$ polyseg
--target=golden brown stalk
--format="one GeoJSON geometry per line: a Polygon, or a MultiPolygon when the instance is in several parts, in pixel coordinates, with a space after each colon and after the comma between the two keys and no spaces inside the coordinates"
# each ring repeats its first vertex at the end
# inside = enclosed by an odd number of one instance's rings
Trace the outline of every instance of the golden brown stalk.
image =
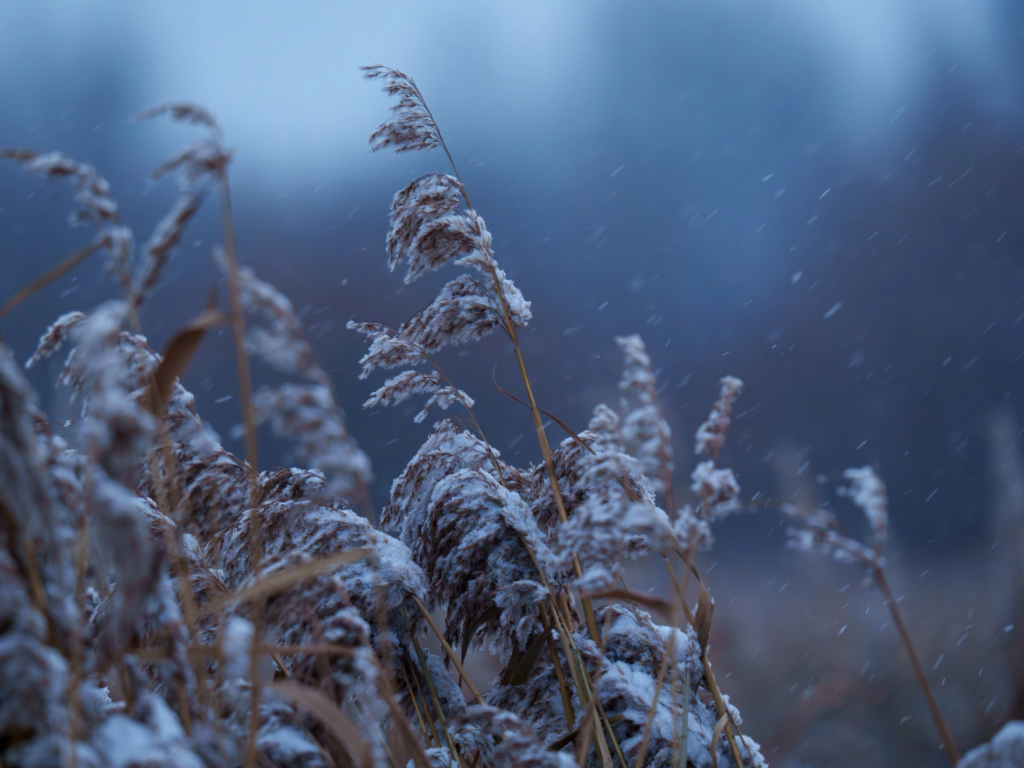
{"type": "Polygon", "coordinates": [[[271,687],[278,693],[288,698],[300,708],[321,722],[344,748],[356,768],[368,768],[372,763],[370,756],[370,747],[349,715],[343,711],[319,689],[289,681],[285,682],[272,683],[271,687]]]}
{"type": "MultiPolygon", "coordinates": [[[[245,321],[238,272],[230,192],[225,170],[219,171],[219,184],[221,191],[224,252],[228,275],[229,292],[239,385],[241,409],[246,436],[246,458],[252,478],[250,492],[250,564],[253,575],[259,572],[262,550],[261,518],[253,503],[257,492],[258,462],[258,449],[256,425],[252,403],[250,368],[248,356],[245,346],[245,321]]],[[[256,737],[259,726],[259,704],[260,698],[259,659],[257,654],[250,654],[251,695],[249,731],[244,762],[245,768],[255,768],[257,756],[256,737]]],[[[256,603],[253,613],[254,642],[258,642],[262,631],[263,617],[262,604],[256,603]]]]}
{"type": "MultiPolygon", "coordinates": [[[[627,764],[612,729],[612,723],[604,712],[598,697],[592,696],[584,711],[582,720],[583,724],[577,734],[570,733],[569,738],[576,740],[576,751],[578,765],[583,768],[594,731],[593,727],[596,722],[600,726],[600,721],[595,716],[595,711],[599,709],[599,717],[603,717],[622,768],[627,768],[627,764]]],[[[602,632],[597,643],[602,670],[604,653],[612,623],[612,615],[607,614],[602,632]]],[[[600,682],[600,674],[597,679],[593,681],[591,686],[594,690],[600,682]]],[[[604,740],[603,734],[598,746],[600,753],[604,740]]]]}
{"type": "MultiPolygon", "coordinates": [[[[587,681],[591,688],[592,701],[594,702],[598,714],[609,739],[619,761],[621,766],[627,768],[628,764],[619,744],[613,729],[612,721],[607,714],[600,699],[596,693],[596,682],[589,679],[589,674],[588,672],[587,681]]],[[[603,739],[600,745],[598,746],[603,746],[603,739]]]]}
{"type": "MultiPolygon", "coordinates": [[[[518,366],[523,382],[545,464],[546,470],[552,490],[561,523],[567,523],[568,519],[554,467],[552,455],[539,409],[536,402],[519,343],[518,331],[512,321],[497,272],[493,266],[489,269],[505,318],[505,324],[511,339],[518,366]]],[[[588,630],[593,638],[599,635],[592,603],[588,598],[581,598],[588,630]]],[[[574,554],[572,559],[574,571],[577,578],[582,577],[582,569],[578,557],[574,554]]]]}
{"type": "MultiPolygon", "coordinates": [[[[560,594],[558,602],[554,599],[550,585],[535,555],[525,540],[521,539],[525,549],[530,556],[542,585],[548,590],[548,599],[551,609],[551,617],[554,621],[563,647],[581,706],[587,706],[597,696],[591,696],[592,691],[596,690],[588,671],[572,641],[571,628],[571,615],[565,593],[560,594]]],[[[572,733],[571,698],[549,636],[549,641],[553,662],[560,685],[560,692],[567,715],[568,730],[572,733]]],[[[623,768],[626,768],[626,763],[610,723],[600,701],[596,701],[597,713],[594,717],[599,726],[602,717],[614,748],[622,763],[623,768]]],[[[603,765],[606,756],[610,764],[610,757],[607,753],[607,748],[603,736],[598,745],[603,765]]],[[[602,638],[601,634],[594,634],[590,637],[602,638]]],[[[542,624],[546,616],[542,613],[542,624]]],[[[540,604],[539,609],[545,608],[540,604]]],[[[591,598],[585,597],[588,602],[591,598]]]]}
{"type": "MultiPolygon", "coordinates": [[[[583,672],[585,668],[581,661],[575,648],[571,644],[571,633],[565,618],[568,613],[563,594],[561,608],[549,591],[548,598],[550,609],[550,618],[555,622],[555,629],[558,635],[580,705],[589,713],[584,722],[593,721],[600,727],[597,714],[588,706],[591,701],[588,688],[583,684],[583,672]]],[[[603,765],[610,765],[610,757],[607,752],[607,748],[602,739],[598,743],[603,765]]],[[[558,669],[560,665],[556,662],[554,666],[558,669]]]]}
{"type": "MultiPolygon", "coordinates": [[[[442,745],[442,741],[438,735],[433,720],[428,712],[429,707],[426,696],[420,687],[419,682],[412,667],[411,660],[407,660],[402,658],[402,667],[403,675],[406,679],[406,684],[414,703],[417,695],[423,704],[422,711],[429,728],[429,734],[425,729],[423,732],[425,736],[432,736],[434,745],[439,749],[442,745]],[[410,674],[414,687],[409,687],[409,680],[410,674]],[[406,672],[406,665],[408,665],[409,673],[406,672]]],[[[417,712],[421,711],[417,706],[417,712]]]]}
{"type": "Polygon", "coordinates": [[[403,659],[400,666],[403,678],[419,722],[422,733],[430,746],[430,734],[427,729],[423,716],[420,709],[416,694],[411,685],[406,669],[403,659]]]}
{"type": "MultiPolygon", "coordinates": [[[[591,713],[588,718],[602,734],[596,743],[603,768],[610,768],[611,760],[602,727],[601,714],[591,704],[598,705],[588,671],[572,641],[572,637],[566,617],[570,615],[566,597],[563,592],[560,596],[560,606],[556,607],[554,599],[549,596],[551,602],[552,614],[556,622],[557,630],[581,706],[591,713]]],[[[613,740],[614,736],[609,725],[609,734],[613,740]]]]}
{"type": "MultiPolygon", "coordinates": [[[[559,515],[561,522],[567,522],[568,518],[555,472],[551,452],[521,351],[517,329],[512,319],[496,268],[492,263],[488,270],[501,306],[505,329],[512,341],[520,373],[523,381],[559,515]]],[[[552,617],[558,624],[560,618],[565,627],[559,627],[559,634],[581,703],[590,693],[586,685],[590,682],[588,673],[578,654],[569,648],[571,619],[565,599],[559,606],[551,599],[552,617]]],[[[429,109],[426,102],[415,83],[409,82],[423,106],[431,124],[437,132],[437,145],[443,148],[455,174],[467,208],[473,208],[453,158],[429,109]]],[[[592,602],[581,595],[581,600],[590,636],[597,639],[599,635],[592,602]]],[[[603,765],[610,766],[610,756],[602,738],[598,743],[603,765]]],[[[573,555],[573,566],[577,578],[582,577],[582,569],[577,556],[573,555]]],[[[621,754],[610,725],[606,728],[617,750],[621,754]]],[[[603,708],[598,703],[598,711],[603,717],[603,708]]]]}
{"type": "Polygon", "coordinates": [[[733,725],[731,716],[725,704],[715,678],[705,649],[701,656],[705,677],[713,696],[720,717],[726,721],[724,728],[733,758],[738,768],[744,765],[736,741],[731,732],[733,725]]]}
{"type": "MultiPolygon", "coordinates": [[[[512,320],[502,286],[493,262],[488,270],[501,306],[505,328],[512,342],[518,366],[524,385],[543,457],[560,519],[564,523],[568,521],[567,515],[555,472],[553,461],[539,409],[536,403],[519,344],[518,330],[512,320]]],[[[431,121],[436,128],[439,144],[444,150],[455,175],[467,207],[472,210],[472,205],[453,158],[426,102],[415,83],[412,83],[431,121]]],[[[596,639],[599,635],[592,603],[589,599],[581,599],[589,632],[596,639]]],[[[577,578],[582,577],[582,570],[578,558],[573,555],[573,566],[577,578]]]]}
{"type": "Polygon", "coordinates": [[[673,630],[665,657],[660,666],[657,674],[654,695],[642,735],[642,739],[633,768],[643,768],[649,743],[651,729],[657,708],[660,695],[668,668],[670,659],[674,658],[675,652],[675,633],[673,630]]]}
{"type": "Polygon", "coordinates": [[[412,634],[411,638],[432,702],[438,721],[442,729],[444,737],[452,757],[461,765],[465,765],[462,757],[455,745],[446,725],[446,719],[437,694],[435,685],[424,654],[416,637],[412,634]]]}
{"type": "MultiPolygon", "coordinates": [[[[424,98],[415,83],[403,73],[376,66],[363,68],[369,78],[392,77],[385,89],[389,93],[402,93],[404,99],[396,109],[400,115],[382,127],[370,138],[373,149],[393,146],[399,151],[440,147],[446,152],[467,208],[472,213],[473,207],[458,169],[424,98]],[[410,111],[403,116],[402,109],[410,111]]],[[[476,263],[491,275],[494,293],[501,307],[502,324],[512,343],[534,424],[560,521],[567,524],[568,518],[544,426],[521,351],[517,324],[514,320],[496,264],[488,257],[485,261],[476,263]]],[[[626,764],[610,722],[599,700],[588,670],[573,642],[571,632],[573,621],[565,594],[555,595],[549,590],[547,599],[551,609],[550,620],[556,625],[580,704],[590,710],[596,710],[594,720],[598,728],[605,727],[624,768],[626,764]]],[[[710,626],[710,599],[702,585],[702,596],[698,618],[702,649],[706,646],[707,632],[710,626]]],[[[581,593],[581,601],[589,635],[597,641],[599,636],[592,602],[588,596],[581,593]]],[[[604,765],[609,765],[611,760],[602,736],[597,745],[604,765]]],[[[577,578],[583,577],[579,556],[574,553],[572,558],[573,568],[577,578]]],[[[665,483],[671,506],[671,477],[665,483]]],[[[572,733],[572,720],[567,710],[567,722],[572,733]]],[[[567,690],[562,679],[563,704],[567,690]]],[[[446,649],[447,653],[454,659],[454,653],[446,649]]],[[[542,583],[546,582],[539,567],[542,583]]],[[[589,718],[582,729],[590,725],[589,718]]],[[[410,277],[415,275],[411,266],[410,277]]]]}
{"type": "MultiPolygon", "coordinates": [[[[712,768],[718,768],[718,760],[717,747],[718,741],[721,736],[723,731],[728,726],[728,715],[722,714],[714,728],[711,741],[711,746],[712,768]]],[[[737,762],[737,765],[742,765],[741,763],[737,762]]]]}
{"type": "Polygon", "coordinates": [[[944,748],[954,768],[960,761],[960,754],[947,723],[938,706],[926,676],[922,669],[914,646],[902,618],[901,612],[888,584],[882,567],[874,565],[872,569],[876,581],[890,611],[896,628],[913,667],[918,684],[927,701],[932,716],[943,742],[944,748]]]}
{"type": "Polygon", "coordinates": [[[231,307],[233,331],[236,353],[242,415],[246,436],[246,457],[251,472],[255,475],[258,471],[258,449],[256,427],[252,404],[250,368],[248,355],[245,345],[245,320],[238,271],[230,193],[226,176],[223,172],[220,176],[220,185],[222,197],[222,221],[224,245],[224,254],[228,269],[229,299],[231,307]]]}
{"type": "Polygon", "coordinates": [[[484,703],[482,696],[464,668],[457,655],[451,647],[438,627],[423,602],[415,595],[411,595],[412,599],[439,641],[443,649],[476,700],[479,705],[484,703]]]}
{"type": "MultiPolygon", "coordinates": [[[[377,688],[388,707],[393,721],[401,732],[407,747],[417,768],[430,768],[430,764],[420,743],[413,732],[404,713],[397,703],[389,687],[379,663],[374,656],[374,662],[379,674],[377,688]]],[[[419,710],[417,705],[417,714],[419,717],[419,710]]]]}
{"type": "Polygon", "coordinates": [[[571,701],[571,697],[551,634],[553,630],[549,620],[546,606],[541,603],[538,607],[539,616],[545,634],[548,650],[559,686],[563,708],[566,716],[567,730],[571,733],[575,731],[575,719],[571,701]]]}
{"type": "MultiPolygon", "coordinates": [[[[75,626],[75,635],[71,642],[71,666],[67,691],[71,742],[73,747],[79,736],[80,700],[78,690],[82,673],[82,665],[83,653],[81,624],[75,626]]],[[[75,564],[75,605],[80,613],[84,610],[85,590],[85,578],[88,561],[88,523],[83,519],[79,527],[76,539],[75,564]]],[[[74,764],[74,755],[72,755],[72,764],[74,764]]]]}
{"type": "Polygon", "coordinates": [[[27,285],[0,307],[0,318],[5,316],[22,302],[47,285],[63,275],[103,247],[103,241],[94,241],[27,285]]]}
{"type": "MultiPolygon", "coordinates": [[[[710,665],[705,648],[703,646],[701,658],[707,683],[715,701],[716,708],[720,716],[728,716],[728,710],[725,704],[710,665]]],[[[682,609],[690,625],[696,627],[694,616],[686,602],[683,589],[668,558],[664,556],[664,560],[682,609]]],[[[743,765],[738,747],[733,736],[731,728],[726,727],[725,732],[734,758],[738,767],[743,765]]],[[[692,564],[688,562],[687,565],[693,570],[692,564]]]]}
{"type": "MultiPolygon", "coordinates": [[[[163,460],[163,473],[159,471],[156,452],[151,453],[149,464],[150,473],[156,490],[158,508],[170,520],[175,520],[174,514],[182,497],[178,484],[179,478],[176,459],[165,419],[167,404],[174,384],[187,368],[206,333],[211,328],[222,324],[229,318],[215,309],[216,293],[211,293],[209,304],[202,314],[177,332],[165,347],[160,362],[151,375],[148,390],[148,408],[158,421],[158,444],[163,460]]],[[[191,638],[197,638],[198,609],[191,588],[189,564],[179,550],[178,537],[186,521],[180,520],[164,531],[163,539],[168,560],[175,565],[183,617],[191,638]]],[[[194,671],[197,677],[200,700],[205,704],[208,697],[205,666],[199,663],[194,671]]]]}
{"type": "Polygon", "coordinates": [[[680,679],[677,668],[673,667],[671,674],[673,694],[681,704],[681,714],[674,716],[674,722],[673,749],[677,757],[678,768],[686,768],[688,763],[687,756],[688,729],[690,686],[690,675],[689,666],[687,665],[684,672],[681,690],[676,689],[680,679]]]}
{"type": "Polygon", "coordinates": [[[358,560],[366,556],[367,551],[363,549],[355,549],[310,561],[256,580],[247,586],[235,592],[223,594],[211,599],[203,605],[201,612],[203,616],[212,615],[227,605],[239,602],[252,602],[257,605],[267,598],[279,593],[302,582],[336,569],[340,565],[358,560]]]}

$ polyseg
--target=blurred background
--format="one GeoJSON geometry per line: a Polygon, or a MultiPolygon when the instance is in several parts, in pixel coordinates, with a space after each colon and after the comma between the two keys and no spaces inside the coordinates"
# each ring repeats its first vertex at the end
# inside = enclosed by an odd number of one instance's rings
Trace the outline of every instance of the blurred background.
{"type": "MultiPolygon", "coordinates": [[[[357,380],[363,341],[343,328],[349,318],[397,324],[428,302],[450,274],[431,275],[409,287],[387,270],[384,243],[390,197],[416,175],[447,170],[443,155],[372,155],[366,141],[391,104],[356,68],[377,62],[409,71],[423,89],[475,204],[493,232],[498,260],[534,305],[523,346],[540,405],[580,430],[597,402],[615,401],[621,363],[613,335],[640,332],[659,370],[662,402],[677,438],[677,485],[685,496],[694,432],[716,395],[719,376],[732,373],[747,382],[724,453],[750,498],[834,500],[835,479],[844,467],[872,464],[888,483],[893,527],[891,578],[934,685],[964,749],[987,737],[1009,716],[1023,717],[1020,614],[1024,473],[1019,452],[1024,386],[1024,7],[1011,0],[752,0],[441,2],[156,2],[0,2],[0,145],[63,151],[98,167],[142,243],[177,196],[173,180],[150,184],[146,173],[196,134],[178,125],[130,122],[137,111],[167,100],[194,100],[216,113],[235,152],[232,176],[241,258],[292,298],[338,390],[351,430],[374,462],[376,509],[430,427],[411,423],[414,407],[367,413],[359,406],[381,379],[357,380]]],[[[729,520],[702,561],[718,603],[712,641],[720,680],[774,765],[943,764],[939,743],[878,597],[854,570],[786,551],[778,514],[766,511],[729,520]]],[[[9,167],[0,167],[0,299],[81,247],[91,234],[65,226],[70,196],[9,167]]],[[[519,392],[509,346],[497,338],[441,356],[445,370],[474,397],[484,430],[509,461],[539,461],[528,411],[499,393],[494,382],[519,392]]],[[[141,321],[156,348],[202,308],[220,277],[209,255],[220,234],[212,205],[189,232],[141,321]]],[[[23,360],[54,317],[116,295],[96,264],[79,267],[0,322],[0,332],[23,360]]],[[[239,420],[231,340],[225,332],[210,336],[186,377],[202,416],[237,450],[228,433],[239,420]]],[[[73,413],[53,384],[59,362],[31,374],[54,420],[73,413]]],[[[262,462],[281,463],[282,446],[265,437],[262,462]]]]}

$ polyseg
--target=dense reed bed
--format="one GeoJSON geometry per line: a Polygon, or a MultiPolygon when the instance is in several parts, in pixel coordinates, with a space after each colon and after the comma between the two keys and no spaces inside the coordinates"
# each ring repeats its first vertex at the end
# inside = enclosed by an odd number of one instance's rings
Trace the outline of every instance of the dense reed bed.
{"type": "MultiPolygon", "coordinates": [[[[370,137],[373,149],[443,150],[453,173],[419,177],[394,197],[387,243],[390,269],[404,268],[406,284],[435,269],[458,272],[429,305],[395,329],[367,320],[348,324],[369,341],[361,378],[398,368],[367,400],[370,407],[426,398],[416,422],[449,410],[394,483],[377,528],[368,520],[370,461],[348,431],[333,387],[287,298],[237,260],[228,178],[231,156],[213,115],[190,104],[169,104],[141,114],[193,124],[204,136],[152,172],[178,175],[181,197],[146,243],[138,249],[106,181],[92,168],[56,152],[2,151],[30,173],[75,189],[73,223],[95,227],[90,243],[4,304],[0,317],[44,285],[98,253],[124,298],[55,319],[26,365],[67,351],[60,380],[81,414],[57,436],[9,349],[0,348],[0,757],[6,766],[241,766],[379,768],[747,766],[767,764],[712,668],[714,603],[693,556],[713,546],[713,523],[750,508],[731,469],[721,465],[732,411],[743,382],[727,376],[695,438],[695,453],[704,457],[688,474],[694,503],[678,504],[671,432],[659,408],[653,364],[639,335],[617,338],[624,359],[620,403],[600,406],[579,432],[544,411],[534,395],[518,335],[532,321],[531,304],[499,266],[488,227],[473,205],[417,84],[401,72],[374,65],[363,72],[396,99],[391,118],[370,137]],[[543,461],[539,466],[514,467],[489,443],[474,412],[474,401],[436,362],[439,350],[503,333],[522,379],[517,409],[529,410],[543,461]],[[157,353],[147,342],[139,315],[196,211],[216,200],[221,205],[223,245],[213,253],[227,277],[226,309],[213,294],[207,309],[157,353]],[[246,456],[234,456],[203,422],[180,378],[208,330],[224,325],[234,333],[246,456]],[[663,563],[674,590],[670,600],[627,583],[623,561],[645,555],[663,563]],[[264,424],[293,446],[294,469],[260,470],[258,428],[264,424]],[[468,652],[488,653],[501,672],[491,681],[473,680],[463,666],[468,652]],[[254,355],[290,380],[252,389],[249,360],[254,355]]],[[[888,509],[884,485],[871,467],[847,470],[840,491],[867,516],[873,538],[867,545],[845,535],[829,511],[785,505],[793,546],[862,566],[886,599],[948,756],[957,765],[958,749],[928,686],[884,572],[888,509]]],[[[960,765],[1019,765],[1024,737],[1018,724],[960,765]]]]}

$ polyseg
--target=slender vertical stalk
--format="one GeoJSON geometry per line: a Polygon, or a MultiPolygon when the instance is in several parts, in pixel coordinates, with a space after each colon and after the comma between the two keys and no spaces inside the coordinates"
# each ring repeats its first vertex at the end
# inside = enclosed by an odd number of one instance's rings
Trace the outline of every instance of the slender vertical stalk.
{"type": "Polygon", "coordinates": [[[918,684],[925,697],[933,719],[941,737],[947,754],[954,768],[960,762],[960,754],[945,719],[938,706],[926,676],[920,664],[917,654],[903,620],[900,610],[888,584],[883,569],[876,564],[872,568],[876,581],[890,611],[896,628],[913,667],[918,684]]]}
{"type": "Polygon", "coordinates": [[[736,764],[737,768],[741,768],[744,764],[734,737],[731,732],[731,715],[728,710],[716,681],[705,649],[702,653],[701,660],[703,665],[705,678],[708,683],[720,716],[728,718],[724,728],[733,758],[736,764]]]}
{"type": "MultiPolygon", "coordinates": [[[[725,704],[713,673],[706,651],[702,649],[701,659],[705,674],[705,679],[714,699],[719,716],[728,716],[731,723],[732,719],[725,704]]],[[[663,558],[670,576],[684,614],[692,627],[694,624],[694,617],[685,599],[684,588],[680,583],[668,558],[663,558]]],[[[743,765],[740,756],[739,750],[729,725],[725,726],[725,733],[732,753],[738,767],[743,765]]]]}
{"type": "Polygon", "coordinates": [[[669,666],[669,662],[675,655],[675,644],[676,636],[674,626],[665,656],[657,672],[654,694],[642,734],[642,739],[633,768],[643,768],[649,743],[651,729],[656,713],[661,692],[669,666]]]}
{"type": "Polygon", "coordinates": [[[420,664],[421,671],[430,694],[438,721],[442,729],[445,740],[452,756],[460,765],[464,765],[462,757],[455,745],[445,723],[445,715],[440,702],[432,676],[428,668],[426,658],[414,634],[411,639],[420,664]]]}
{"type": "Polygon", "coordinates": [[[414,593],[411,597],[424,618],[439,641],[445,653],[467,685],[478,704],[485,704],[482,696],[463,666],[457,655],[451,647],[438,627],[424,604],[414,593]]]}
{"type": "Polygon", "coordinates": [[[576,730],[574,713],[568,688],[552,636],[552,628],[548,618],[547,607],[543,604],[538,604],[538,612],[542,625],[556,678],[559,684],[560,694],[566,718],[567,732],[571,733],[576,730]]]}
{"type": "MultiPolygon", "coordinates": [[[[567,521],[567,515],[555,472],[550,449],[539,410],[536,403],[519,344],[518,332],[515,324],[512,320],[496,269],[492,262],[489,270],[501,307],[505,322],[505,327],[512,341],[517,362],[527,395],[545,464],[560,519],[563,523],[567,521]]],[[[410,78],[410,83],[415,90],[431,122],[437,131],[439,144],[444,150],[457,180],[467,208],[473,210],[472,204],[453,158],[425,99],[414,82],[410,78]]],[[[588,598],[581,598],[588,629],[594,639],[599,635],[592,603],[588,598]]],[[[577,556],[573,554],[573,566],[577,578],[582,577],[582,570],[577,556]]]]}
{"type": "Polygon", "coordinates": [[[71,641],[70,654],[70,672],[67,692],[69,719],[69,729],[72,746],[71,765],[75,766],[75,744],[80,737],[79,724],[81,712],[79,690],[83,665],[83,635],[81,623],[81,614],[84,610],[85,588],[85,577],[88,561],[88,521],[83,517],[76,536],[75,559],[75,606],[78,612],[75,622],[74,636],[71,641]]]}
{"type": "MultiPolygon", "coordinates": [[[[507,330],[512,341],[518,366],[527,396],[544,461],[546,470],[552,490],[561,523],[567,523],[568,519],[553,463],[553,460],[540,412],[536,402],[519,343],[518,332],[512,320],[495,267],[491,266],[490,272],[502,309],[507,330]]],[[[588,598],[581,597],[585,618],[590,635],[595,638],[599,637],[592,601],[588,598]]],[[[582,569],[578,557],[573,553],[572,561],[575,575],[578,579],[582,576],[582,569]]]]}
{"type": "MultiPolygon", "coordinates": [[[[229,292],[239,385],[241,409],[246,436],[246,457],[251,475],[250,492],[250,565],[253,575],[259,572],[262,550],[261,518],[253,503],[257,494],[258,462],[258,449],[256,427],[252,404],[250,366],[245,344],[245,322],[238,271],[231,201],[226,172],[222,171],[219,177],[222,207],[222,222],[225,260],[227,265],[229,292]]],[[[260,722],[259,702],[261,685],[258,654],[252,653],[250,659],[251,695],[248,737],[244,758],[244,768],[254,768],[257,760],[256,737],[260,722]]],[[[254,605],[253,623],[254,629],[253,643],[259,643],[263,627],[262,604],[258,601],[254,605]]]]}
{"type": "MultiPolygon", "coordinates": [[[[441,745],[428,714],[426,721],[421,712],[417,698],[417,690],[413,689],[409,676],[406,671],[406,663],[404,659],[399,659],[400,666],[405,683],[407,689],[415,711],[420,724],[421,730],[429,747],[431,743],[431,733],[433,733],[433,744],[441,745]],[[430,730],[427,729],[427,722],[430,722],[430,730]]],[[[424,700],[424,708],[427,704],[424,700]]],[[[412,678],[415,679],[415,673],[412,678]]]]}
{"type": "Polygon", "coordinates": [[[250,367],[245,342],[246,331],[237,261],[231,199],[226,175],[222,174],[220,180],[222,207],[222,222],[225,258],[227,266],[229,291],[239,384],[241,408],[246,437],[246,458],[253,473],[258,472],[258,449],[256,427],[252,403],[250,367]]]}
{"type": "MultiPolygon", "coordinates": [[[[505,328],[513,344],[518,367],[523,381],[549,480],[561,522],[566,523],[568,519],[554,467],[552,455],[519,344],[518,330],[512,319],[495,266],[492,261],[488,269],[502,310],[505,328]]],[[[557,624],[560,612],[566,629],[559,628],[559,635],[563,645],[580,701],[584,703],[582,697],[591,693],[584,685],[590,682],[586,667],[578,654],[570,651],[568,630],[570,623],[570,616],[564,600],[560,607],[552,600],[552,617],[557,624]],[[579,672],[574,668],[579,664],[579,672]]],[[[467,208],[473,207],[456,165],[425,99],[414,81],[409,80],[437,133],[439,145],[444,149],[457,180],[467,208]]],[[[600,637],[592,601],[581,594],[581,600],[589,634],[596,642],[600,637]]],[[[626,764],[600,703],[596,701],[598,711],[604,719],[608,733],[625,768],[626,764]]],[[[598,742],[599,750],[603,765],[610,766],[610,755],[602,737],[598,742]]],[[[578,557],[574,553],[572,559],[574,572],[577,578],[582,577],[582,568],[578,557]]],[[[595,712],[595,722],[600,727],[599,715],[595,712]]]]}
{"type": "Polygon", "coordinates": [[[597,748],[603,768],[611,768],[611,759],[604,738],[600,713],[591,704],[598,704],[590,682],[586,667],[575,648],[571,646],[571,636],[566,618],[569,614],[566,597],[561,594],[561,610],[556,606],[554,598],[549,594],[553,617],[556,623],[558,633],[581,706],[589,712],[598,733],[597,748]],[[564,626],[559,625],[559,621],[566,622],[564,626]]]}
{"type": "Polygon", "coordinates": [[[681,768],[686,768],[688,760],[688,742],[689,728],[688,730],[690,688],[691,684],[689,667],[687,665],[684,675],[683,690],[681,698],[683,702],[683,709],[681,719],[680,751],[679,760],[681,768]]]}

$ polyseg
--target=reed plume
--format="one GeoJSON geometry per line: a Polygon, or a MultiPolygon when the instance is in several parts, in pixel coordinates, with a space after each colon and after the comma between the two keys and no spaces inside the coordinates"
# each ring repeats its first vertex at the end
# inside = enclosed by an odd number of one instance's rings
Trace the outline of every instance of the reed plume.
{"type": "MultiPolygon", "coordinates": [[[[713,545],[712,524],[746,507],[735,473],[720,463],[741,380],[725,376],[710,414],[696,431],[689,503],[678,504],[672,431],[659,402],[655,363],[637,334],[615,338],[624,358],[618,407],[600,404],[579,434],[552,416],[568,435],[551,449],[519,344],[519,331],[532,321],[532,306],[496,262],[492,237],[456,171],[419,177],[394,197],[385,243],[390,270],[405,264],[405,284],[442,267],[460,269],[429,304],[395,329],[367,321],[347,324],[369,341],[359,378],[400,369],[367,397],[367,407],[427,396],[415,422],[454,406],[463,411],[439,421],[392,485],[377,526],[351,506],[370,511],[371,462],[350,433],[334,387],[287,296],[237,260],[227,174],[233,156],[212,113],[188,103],[170,103],[142,113],[196,126],[205,136],[156,168],[151,178],[177,173],[181,194],[137,257],[109,186],[95,169],[58,154],[6,149],[1,154],[49,181],[68,181],[76,191],[73,221],[99,228],[90,244],[6,302],[0,316],[100,249],[124,298],[62,315],[44,330],[27,366],[64,352],[60,381],[79,414],[56,435],[9,349],[0,344],[0,758],[15,768],[172,766],[176,768],[513,768],[702,768],[767,766],[756,741],[740,732],[741,714],[719,687],[709,659],[714,601],[692,557],[713,545]],[[516,467],[489,443],[474,412],[475,401],[449,378],[439,362],[446,349],[480,340],[498,330],[512,345],[544,461],[516,467]],[[212,303],[157,352],[142,333],[146,302],[208,194],[220,192],[224,243],[214,254],[228,278],[230,317],[212,303]],[[206,332],[230,321],[235,338],[247,455],[235,456],[201,417],[182,379],[206,332]],[[624,561],[654,552],[665,562],[676,594],[669,600],[629,588],[624,561]],[[256,440],[260,424],[291,443],[294,467],[260,469],[256,440]],[[289,380],[250,393],[249,356],[289,380]],[[469,652],[490,654],[499,674],[485,686],[464,665],[469,652]]],[[[867,545],[843,534],[830,511],[788,506],[793,546],[864,565],[884,593],[918,673],[920,669],[884,576],[888,504],[882,479],[869,467],[846,470],[843,494],[864,512],[873,536],[867,545]]],[[[396,99],[391,116],[369,139],[373,150],[449,150],[418,86],[403,72],[375,65],[362,71],[396,99]]],[[[1009,728],[964,764],[1017,759],[1020,729],[1009,728]]],[[[952,758],[956,749],[925,683],[924,688],[952,758]]]]}

